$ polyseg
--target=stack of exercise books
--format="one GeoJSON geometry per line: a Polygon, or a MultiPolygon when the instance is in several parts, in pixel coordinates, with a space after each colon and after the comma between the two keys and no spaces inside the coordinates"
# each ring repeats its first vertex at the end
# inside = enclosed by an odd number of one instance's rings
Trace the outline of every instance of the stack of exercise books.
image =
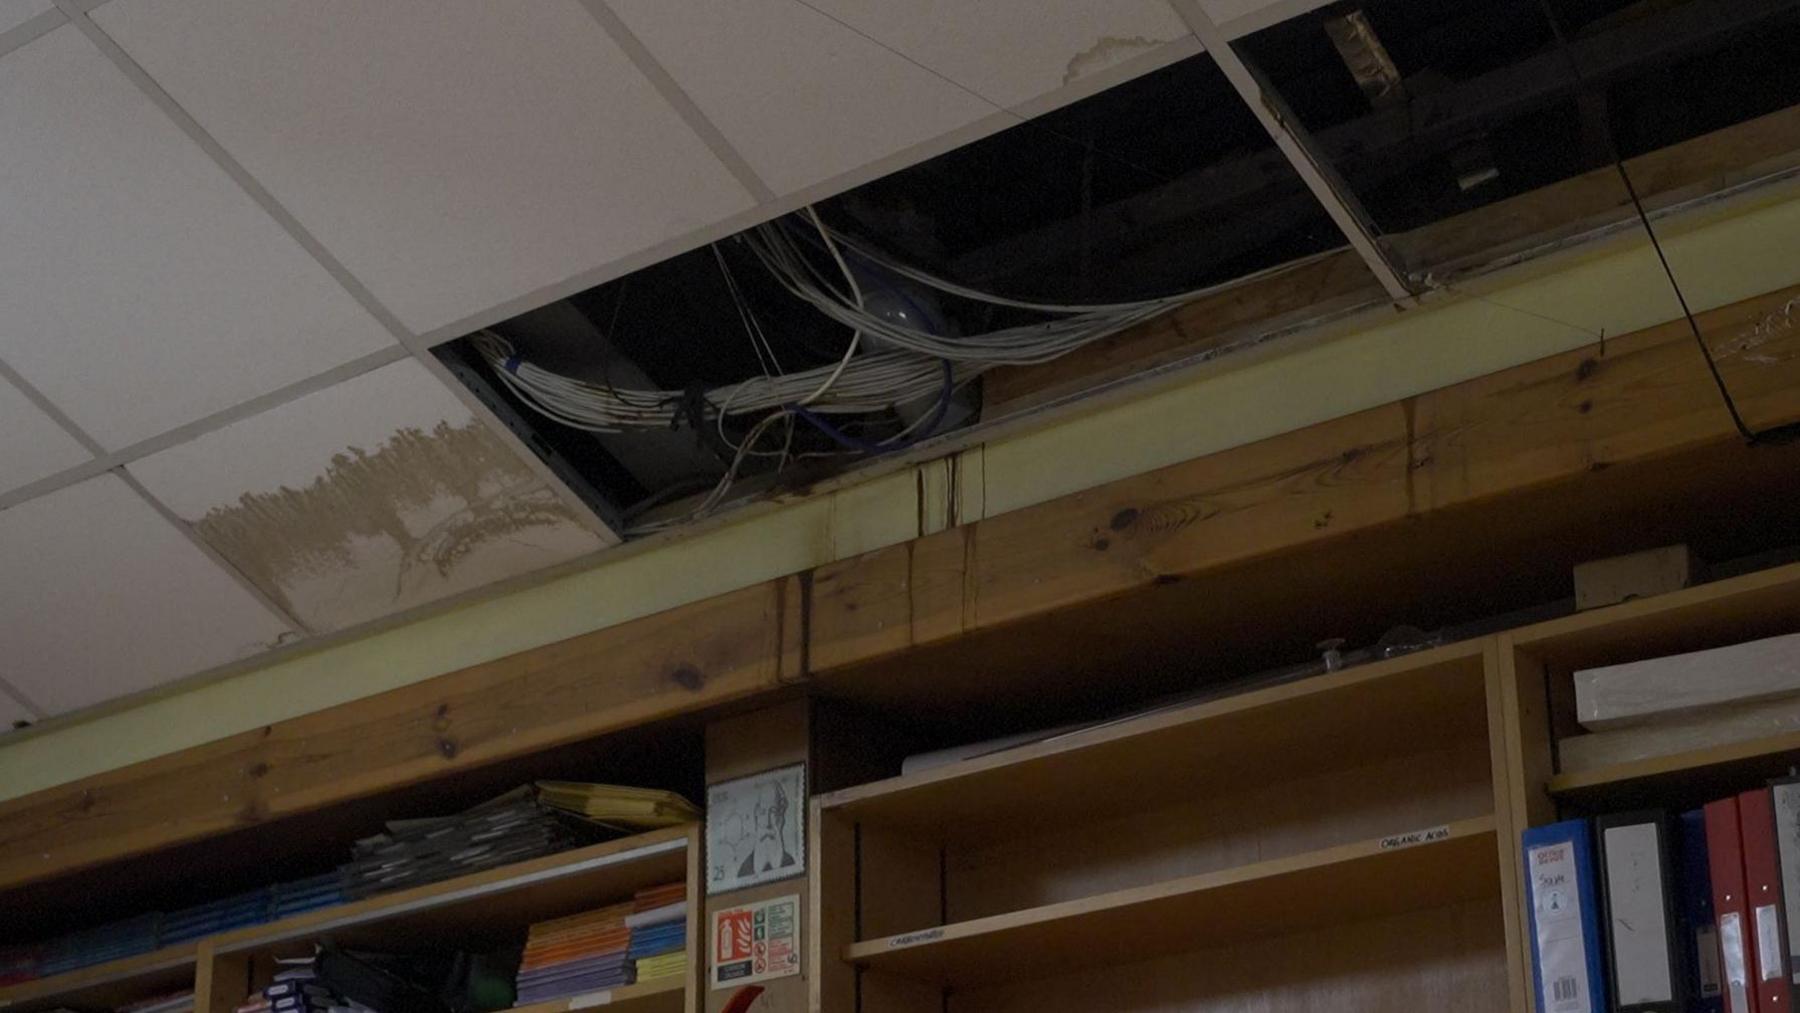
{"type": "Polygon", "coordinates": [[[191,940],[237,928],[269,921],[271,917],[270,890],[262,888],[165,914],[162,920],[160,942],[164,946],[191,940]]]}
{"type": "Polygon", "coordinates": [[[159,915],[147,914],[63,936],[46,945],[38,966],[38,974],[45,977],[152,951],[158,947],[159,915]]]}
{"type": "Polygon", "coordinates": [[[320,908],[344,903],[346,899],[340,874],[335,872],[277,884],[271,888],[273,917],[277,920],[320,908]]]}
{"type": "Polygon", "coordinates": [[[613,785],[557,781],[541,781],[536,784],[538,800],[545,806],[568,813],[604,827],[623,833],[640,832],[694,822],[702,816],[700,810],[681,795],[668,791],[613,785]]]}
{"type": "Polygon", "coordinates": [[[355,843],[353,860],[339,869],[346,896],[359,898],[430,883],[568,849],[583,843],[583,838],[549,808],[540,804],[529,785],[455,816],[390,822],[386,832],[355,843]]]}
{"type": "Polygon", "coordinates": [[[534,924],[529,929],[517,981],[517,1005],[524,1005],[632,983],[632,967],[627,955],[631,933],[624,921],[632,911],[632,904],[620,904],[576,915],[534,924]]]}
{"type": "Polygon", "coordinates": [[[635,968],[635,980],[640,983],[682,975],[687,969],[687,919],[686,884],[679,882],[637,892],[634,898],[631,912],[624,920],[630,931],[628,955],[635,968]]]}
{"type": "Polygon", "coordinates": [[[191,1013],[194,1009],[194,993],[189,991],[159,996],[117,1007],[117,1013],[191,1013]]]}

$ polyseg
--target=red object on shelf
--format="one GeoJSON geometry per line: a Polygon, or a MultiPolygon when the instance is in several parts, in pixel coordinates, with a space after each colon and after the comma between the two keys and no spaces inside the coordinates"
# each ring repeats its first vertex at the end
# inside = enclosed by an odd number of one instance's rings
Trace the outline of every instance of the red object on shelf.
{"type": "Polygon", "coordinates": [[[1715,915],[1717,920],[1726,1013],[1760,1013],[1750,965],[1751,959],[1749,935],[1753,931],[1745,898],[1745,877],[1738,798],[1733,797],[1709,803],[1704,808],[1704,820],[1715,915]]]}
{"type": "Polygon", "coordinates": [[[1740,794],[1737,801],[1740,821],[1745,878],[1744,898],[1748,913],[1746,925],[1748,948],[1754,959],[1750,963],[1751,985],[1757,996],[1759,1013],[1786,1013],[1792,1007],[1793,995],[1789,976],[1779,857],[1771,791],[1765,787],[1740,794]]]}
{"type": "Polygon", "coordinates": [[[764,993],[765,989],[760,986],[751,985],[742,987],[735,992],[723,1008],[722,1013],[747,1013],[752,1003],[764,993]]]}

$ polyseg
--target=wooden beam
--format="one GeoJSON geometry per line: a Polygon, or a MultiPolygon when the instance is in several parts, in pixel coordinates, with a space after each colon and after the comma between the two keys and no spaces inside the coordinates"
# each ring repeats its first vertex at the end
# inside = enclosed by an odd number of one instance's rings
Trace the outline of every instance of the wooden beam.
{"type": "Polygon", "coordinates": [[[1242,341],[1284,331],[1307,321],[1389,301],[1354,251],[1343,250],[1283,273],[1228,289],[1193,302],[1144,325],[1100,341],[1043,365],[995,370],[984,379],[983,416],[986,420],[1000,419],[1242,341]]]}
{"type": "Polygon", "coordinates": [[[0,889],[265,822],[774,689],[780,684],[780,608],[775,584],[763,584],[498,660],[8,802],[0,808],[0,889]]]}
{"type": "MultiPolygon", "coordinates": [[[[1683,322],[1609,340],[1606,349],[1563,355],[906,543],[0,804],[0,891],[355,799],[809,681],[828,689],[860,682],[865,701],[929,683],[949,710],[967,693],[1002,694],[1022,715],[1059,680],[1118,677],[1152,630],[1163,661],[1192,655],[1197,644],[1267,642],[1270,630],[1305,628],[1308,586],[1327,581],[1343,615],[1365,606],[1367,622],[1391,622],[1399,574],[1410,596],[1477,594],[1516,571],[1554,575],[1570,554],[1680,524],[1719,528],[1771,509],[1757,482],[1799,482],[1795,448],[1742,449],[1683,322]],[[1704,497],[1717,516],[1670,518],[1637,503],[1666,503],[1675,494],[1704,497]],[[1445,564],[1458,548],[1505,570],[1445,564]],[[1467,552],[1469,538],[1485,539],[1490,553],[1467,552]]],[[[1800,418],[1800,323],[1783,311],[1796,288],[1706,313],[1702,319],[1745,416],[1758,427],[1800,418]]]]}
{"type": "MultiPolygon", "coordinates": [[[[1234,573],[1259,560],[1325,543],[1353,546],[1371,532],[1632,464],[1711,447],[1736,448],[1738,441],[1684,320],[1607,341],[1604,357],[1598,348],[1556,356],[1407,400],[1044,503],[936,536],[816,570],[808,643],[814,678],[873,664],[885,653],[991,631],[996,639],[1035,636],[1044,663],[1065,672],[1081,664],[1081,639],[1098,644],[1164,620],[1203,643],[1207,607],[1192,581],[1206,573],[1234,573]],[[1110,599],[1130,602],[1090,624],[1069,619],[1072,610],[1110,599]],[[1190,589],[1167,594],[1169,615],[1157,618],[1141,593],[1178,583],[1190,589]],[[1006,628],[1047,616],[1058,617],[1014,636],[1006,628]]],[[[1700,318],[1740,407],[1756,428],[1800,416],[1800,323],[1782,314],[1793,289],[1715,310],[1700,318]]],[[[996,661],[958,638],[957,649],[971,667],[997,677],[996,661]]],[[[1554,529],[1560,517],[1518,518],[1508,531],[1554,529]]],[[[869,681],[906,680],[902,664],[869,675],[869,681]]],[[[1261,601],[1272,606],[1285,590],[1273,586],[1261,601]]],[[[1385,571],[1378,556],[1364,560],[1364,568],[1385,571]]],[[[1240,575],[1231,593],[1248,594],[1240,575]]],[[[1462,535],[1498,539],[1501,531],[1462,535]]]]}
{"type": "MultiPolygon", "coordinates": [[[[1413,268],[1448,274],[1479,267],[1521,249],[1540,245],[1624,219],[1632,213],[1631,203],[1615,168],[1610,165],[1549,186],[1505,199],[1444,221],[1387,237],[1399,258],[1413,268]]],[[[1800,163],[1800,106],[1793,106],[1633,158],[1627,164],[1634,183],[1652,209],[1724,191],[1747,182],[1790,170],[1800,163]]]]}

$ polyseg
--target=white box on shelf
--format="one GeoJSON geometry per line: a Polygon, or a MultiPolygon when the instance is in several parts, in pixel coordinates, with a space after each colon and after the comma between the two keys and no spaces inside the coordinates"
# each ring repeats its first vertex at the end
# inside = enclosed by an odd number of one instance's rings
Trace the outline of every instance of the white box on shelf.
{"type": "Polygon", "coordinates": [[[1680,716],[1676,719],[1566,737],[1559,742],[1560,769],[1564,774],[1580,773],[1604,767],[1791,733],[1800,733],[1800,694],[1744,704],[1726,705],[1680,716]]]}
{"type": "Polygon", "coordinates": [[[1653,722],[1682,712],[1800,693],[1800,634],[1790,634],[1730,646],[1574,672],[1577,718],[1584,727],[1594,731],[1653,722]]]}

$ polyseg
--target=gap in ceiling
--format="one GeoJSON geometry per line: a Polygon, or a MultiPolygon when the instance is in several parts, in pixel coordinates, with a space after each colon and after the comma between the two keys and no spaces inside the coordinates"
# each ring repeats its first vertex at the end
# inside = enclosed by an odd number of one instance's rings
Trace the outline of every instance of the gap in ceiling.
{"type": "MultiPolygon", "coordinates": [[[[505,350],[464,337],[437,352],[616,529],[629,535],[664,529],[759,492],[801,488],[887,452],[979,423],[983,374],[1006,365],[962,360],[970,344],[1066,317],[966,298],[905,275],[896,264],[1009,299],[1057,305],[1134,303],[1192,292],[1343,247],[1344,237],[1210,57],[1203,53],[817,204],[818,222],[793,214],[493,326],[505,350]],[[804,399],[805,385],[788,384],[785,394],[731,405],[728,386],[769,374],[828,374],[845,355],[853,328],[794,295],[769,267],[769,245],[786,247],[790,269],[849,300],[843,270],[860,279],[869,311],[941,338],[903,382],[905,401],[845,407],[804,399]],[[656,424],[635,420],[621,433],[597,433],[546,416],[544,392],[505,376],[531,370],[598,388],[579,393],[581,413],[595,397],[635,411],[649,400],[656,424]],[[938,353],[958,360],[939,387],[932,363],[938,353]]],[[[1493,258],[1510,243],[1541,238],[1547,230],[1629,212],[1622,185],[1609,176],[1568,199],[1557,188],[1586,173],[1610,173],[1612,152],[1631,160],[1800,104],[1800,0],[1547,0],[1517,0],[1362,0],[1329,5],[1235,44],[1347,187],[1391,257],[1425,286],[1431,273],[1493,258]],[[1513,199],[1547,201],[1527,214],[1500,214],[1513,199]]],[[[883,336],[861,341],[844,381],[898,347],[883,336]]],[[[1683,190],[1691,180],[1653,165],[1644,169],[1646,197],[1683,190]]]]}

